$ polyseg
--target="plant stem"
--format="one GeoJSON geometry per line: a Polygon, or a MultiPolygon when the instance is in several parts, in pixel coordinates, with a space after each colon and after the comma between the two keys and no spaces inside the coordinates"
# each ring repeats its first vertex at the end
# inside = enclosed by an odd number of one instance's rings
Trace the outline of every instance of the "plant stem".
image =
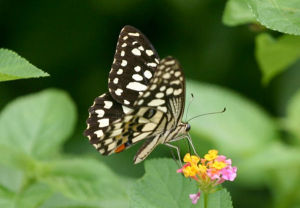
{"type": "Polygon", "coordinates": [[[204,204],[204,208],[207,208],[207,196],[209,195],[203,192],[202,195],[203,193],[204,204]]]}

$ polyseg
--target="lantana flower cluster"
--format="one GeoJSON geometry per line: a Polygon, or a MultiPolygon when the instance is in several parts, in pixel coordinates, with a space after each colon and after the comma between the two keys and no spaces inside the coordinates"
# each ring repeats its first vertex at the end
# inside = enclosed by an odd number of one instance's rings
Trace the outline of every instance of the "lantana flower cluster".
{"type": "Polygon", "coordinates": [[[191,178],[196,180],[199,189],[198,193],[194,194],[190,194],[190,198],[195,205],[200,197],[201,191],[205,193],[212,193],[216,191],[216,186],[226,181],[234,181],[237,175],[237,167],[232,166],[232,162],[231,159],[227,159],[225,155],[218,155],[218,150],[209,150],[207,155],[206,153],[203,159],[195,155],[191,155],[188,153],[185,155],[183,160],[185,163],[182,168],[178,169],[177,172],[183,174],[187,178],[191,178]]]}

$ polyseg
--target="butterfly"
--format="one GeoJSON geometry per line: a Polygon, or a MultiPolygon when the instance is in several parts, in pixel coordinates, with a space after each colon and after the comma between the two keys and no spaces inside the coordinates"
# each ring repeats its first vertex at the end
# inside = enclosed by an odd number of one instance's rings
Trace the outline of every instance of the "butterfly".
{"type": "Polygon", "coordinates": [[[121,152],[142,140],[146,140],[145,141],[134,157],[134,164],[138,163],[142,161],[160,144],[164,144],[177,150],[178,156],[180,158],[179,148],[169,143],[175,141],[185,138],[192,144],[191,138],[188,133],[190,129],[190,124],[182,122],[185,103],[185,78],[181,67],[178,61],[170,56],[163,59],[160,59],[156,51],[148,39],[137,29],[131,26],[125,26],[121,31],[119,36],[112,66],[109,74],[108,85],[109,92],[103,94],[96,98],[93,104],[89,109],[89,117],[87,120],[87,128],[83,134],[88,137],[91,144],[103,155],[108,155],[121,152]]]}

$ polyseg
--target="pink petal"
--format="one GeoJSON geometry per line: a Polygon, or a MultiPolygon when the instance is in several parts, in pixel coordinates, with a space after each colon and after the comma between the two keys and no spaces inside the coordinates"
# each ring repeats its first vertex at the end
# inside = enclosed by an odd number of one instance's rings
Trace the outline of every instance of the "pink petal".
{"type": "Polygon", "coordinates": [[[189,196],[192,201],[193,204],[196,204],[200,197],[200,192],[196,193],[198,194],[190,194],[189,196]]]}
{"type": "Polygon", "coordinates": [[[179,169],[175,172],[180,173],[184,172],[183,171],[182,169],[179,169]]]}
{"type": "Polygon", "coordinates": [[[222,176],[222,178],[226,180],[233,181],[236,177],[237,168],[236,167],[232,167],[230,166],[221,170],[222,176]]]}
{"type": "Polygon", "coordinates": [[[226,158],[226,156],[222,155],[220,155],[215,159],[220,162],[225,162],[226,158]]]}

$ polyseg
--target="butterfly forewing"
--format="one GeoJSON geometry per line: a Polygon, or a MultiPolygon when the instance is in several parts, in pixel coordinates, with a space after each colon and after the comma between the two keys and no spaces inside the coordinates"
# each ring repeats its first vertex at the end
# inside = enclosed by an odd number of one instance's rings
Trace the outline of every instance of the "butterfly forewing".
{"type": "Polygon", "coordinates": [[[118,102],[127,106],[131,106],[132,108],[134,102],[142,92],[146,90],[149,83],[152,78],[156,68],[159,62],[159,56],[150,42],[140,31],[133,27],[129,26],[125,26],[120,33],[112,66],[109,76],[109,91],[114,99],[118,102]]]}

